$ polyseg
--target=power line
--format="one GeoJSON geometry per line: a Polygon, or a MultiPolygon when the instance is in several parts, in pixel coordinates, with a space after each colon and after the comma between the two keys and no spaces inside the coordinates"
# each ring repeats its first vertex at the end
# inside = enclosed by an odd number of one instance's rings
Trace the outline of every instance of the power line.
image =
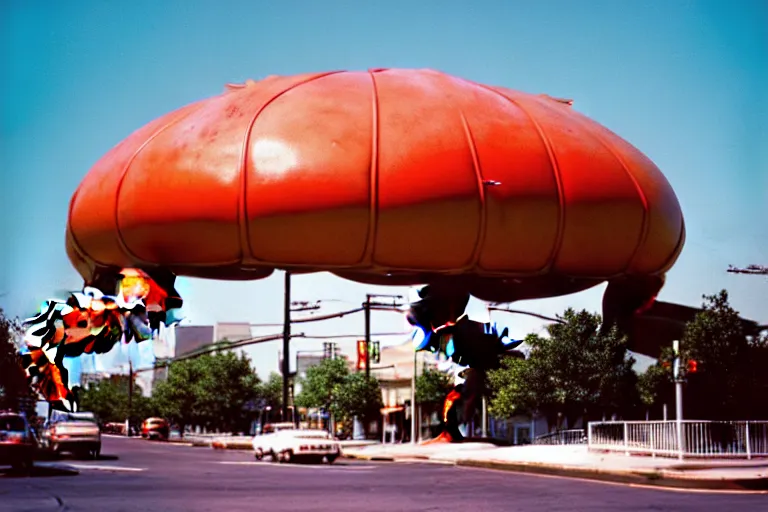
{"type": "Polygon", "coordinates": [[[759,275],[768,275],[768,267],[754,264],[750,264],[745,268],[741,268],[730,265],[726,272],[738,274],[759,275]]]}
{"type": "Polygon", "coordinates": [[[491,306],[487,308],[490,311],[499,311],[511,313],[516,314],[526,315],[553,322],[560,323],[565,323],[563,320],[531,312],[520,310],[513,309],[501,308],[491,306]]]}

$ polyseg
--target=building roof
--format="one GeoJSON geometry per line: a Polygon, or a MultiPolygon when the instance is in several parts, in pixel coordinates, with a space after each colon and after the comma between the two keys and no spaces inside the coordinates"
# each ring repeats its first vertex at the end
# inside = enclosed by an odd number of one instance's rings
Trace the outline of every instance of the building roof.
{"type": "Polygon", "coordinates": [[[252,338],[252,334],[250,324],[246,322],[219,322],[214,326],[213,341],[220,341],[226,339],[233,342],[252,338]]]}
{"type": "MultiPolygon", "coordinates": [[[[655,358],[659,356],[662,347],[670,347],[673,340],[682,338],[687,323],[693,320],[703,309],[679,304],[660,301],[655,301],[652,306],[633,320],[629,336],[634,351],[655,358]]],[[[746,334],[757,334],[761,329],[757,322],[742,318],[742,324],[746,334]]]]}

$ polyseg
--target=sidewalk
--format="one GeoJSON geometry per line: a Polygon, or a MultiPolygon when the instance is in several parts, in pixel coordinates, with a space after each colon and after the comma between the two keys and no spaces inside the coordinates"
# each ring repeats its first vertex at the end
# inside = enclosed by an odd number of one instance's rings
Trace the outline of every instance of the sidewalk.
{"type": "Polygon", "coordinates": [[[497,447],[487,443],[465,443],[459,444],[415,445],[408,444],[349,447],[343,450],[346,457],[371,460],[406,461],[419,460],[465,466],[572,477],[655,486],[706,489],[756,490],[768,492],[768,459],[756,460],[690,460],[682,461],[672,458],[629,456],[620,453],[590,452],[585,445],[497,447]]]}

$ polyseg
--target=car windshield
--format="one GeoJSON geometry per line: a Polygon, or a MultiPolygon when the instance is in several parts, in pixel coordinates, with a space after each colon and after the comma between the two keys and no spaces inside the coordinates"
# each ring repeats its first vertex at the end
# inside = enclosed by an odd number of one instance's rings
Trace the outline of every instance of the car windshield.
{"type": "Polygon", "coordinates": [[[18,416],[12,416],[0,416],[0,431],[11,432],[25,432],[25,427],[24,420],[18,416]]]}

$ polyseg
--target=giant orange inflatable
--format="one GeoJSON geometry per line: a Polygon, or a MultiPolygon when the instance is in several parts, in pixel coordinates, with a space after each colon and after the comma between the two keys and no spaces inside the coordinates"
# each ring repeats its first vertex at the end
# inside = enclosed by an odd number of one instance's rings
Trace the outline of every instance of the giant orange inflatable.
{"type": "Polygon", "coordinates": [[[366,72],[334,72],[278,77],[231,86],[223,94],[183,107],[139,129],[104,156],[85,177],[71,201],[67,231],[67,253],[87,282],[104,269],[163,267],[178,275],[225,279],[259,279],[278,268],[302,272],[327,271],[362,283],[411,284],[440,281],[461,285],[483,300],[508,301],[572,293],[607,280],[640,289],[645,299],[657,293],[663,275],[676,261],[684,243],[684,222],[676,196],[659,169],[637,149],[607,129],[575,111],[569,101],[471,82],[432,70],[377,69],[366,72]]]}

